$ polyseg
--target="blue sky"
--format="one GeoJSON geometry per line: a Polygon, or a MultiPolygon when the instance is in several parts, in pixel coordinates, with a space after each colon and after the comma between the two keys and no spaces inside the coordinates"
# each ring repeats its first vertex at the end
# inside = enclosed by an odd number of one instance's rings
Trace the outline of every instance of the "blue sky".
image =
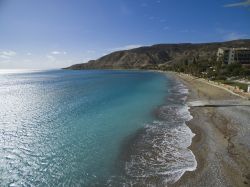
{"type": "Polygon", "coordinates": [[[193,42],[197,43],[204,42],[223,41],[244,38],[250,38],[250,0],[0,0],[0,68],[55,68],[64,67],[72,64],[85,62],[91,59],[95,59],[116,50],[127,49],[144,45],[150,45],[160,43],[174,43],[193,42]]]}

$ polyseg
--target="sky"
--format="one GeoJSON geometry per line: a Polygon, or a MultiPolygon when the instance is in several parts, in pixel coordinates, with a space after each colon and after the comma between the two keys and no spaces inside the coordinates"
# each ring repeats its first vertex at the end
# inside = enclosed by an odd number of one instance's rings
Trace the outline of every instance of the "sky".
{"type": "Polygon", "coordinates": [[[96,59],[111,52],[118,50],[129,49],[141,46],[162,43],[184,43],[188,42],[197,43],[220,41],[225,41],[243,38],[250,38],[250,0],[0,0],[0,69],[10,69],[14,68],[31,69],[46,69],[66,67],[73,64],[86,62],[91,59],[96,59]]]}

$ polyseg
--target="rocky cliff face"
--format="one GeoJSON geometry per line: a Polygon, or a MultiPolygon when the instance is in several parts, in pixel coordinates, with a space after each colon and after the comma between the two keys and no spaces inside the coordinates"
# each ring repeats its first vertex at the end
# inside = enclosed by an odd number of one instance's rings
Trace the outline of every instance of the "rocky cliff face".
{"type": "Polygon", "coordinates": [[[219,47],[246,47],[250,48],[250,38],[245,40],[237,40],[233,41],[212,43],[194,44],[189,43],[179,44],[160,44],[147,47],[142,47],[134,49],[114,52],[100,58],[96,60],[92,60],[86,63],[79,64],[73,65],[65,69],[72,69],[76,70],[85,69],[145,69],[156,68],[163,65],[168,65],[185,61],[190,61],[195,58],[201,60],[211,60],[215,59],[217,51],[219,47]]]}

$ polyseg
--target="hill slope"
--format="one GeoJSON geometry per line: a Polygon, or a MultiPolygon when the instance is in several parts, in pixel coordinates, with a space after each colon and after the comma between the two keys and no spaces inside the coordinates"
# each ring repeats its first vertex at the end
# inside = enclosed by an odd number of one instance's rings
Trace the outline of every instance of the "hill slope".
{"type": "Polygon", "coordinates": [[[219,47],[250,47],[250,39],[243,40],[237,40],[225,42],[208,43],[196,44],[187,43],[181,44],[160,44],[146,47],[142,47],[134,49],[114,52],[100,58],[96,60],[92,60],[87,63],[73,65],[65,69],[73,69],[75,70],[86,69],[144,69],[155,68],[164,65],[169,65],[175,63],[191,60],[195,58],[201,60],[210,60],[215,59],[217,51],[219,47]]]}

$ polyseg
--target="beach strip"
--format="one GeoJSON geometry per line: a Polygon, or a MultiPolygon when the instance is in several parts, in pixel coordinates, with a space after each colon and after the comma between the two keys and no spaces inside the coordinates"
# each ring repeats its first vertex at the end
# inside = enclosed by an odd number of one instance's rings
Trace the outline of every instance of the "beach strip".
{"type": "Polygon", "coordinates": [[[190,111],[193,119],[187,124],[196,135],[193,139],[192,145],[189,147],[195,155],[198,165],[196,170],[192,172],[186,172],[181,179],[171,186],[200,186],[204,187],[209,186],[217,187],[242,186],[250,186],[250,147],[249,143],[250,131],[250,105],[249,101],[245,100],[230,92],[224,89],[205,82],[204,80],[183,74],[172,73],[175,77],[183,82],[189,89],[190,93],[189,92],[188,102],[205,102],[209,104],[198,106],[191,106],[190,111]],[[237,104],[231,104],[233,102],[237,104]],[[209,103],[214,103],[210,105],[209,103]]]}

